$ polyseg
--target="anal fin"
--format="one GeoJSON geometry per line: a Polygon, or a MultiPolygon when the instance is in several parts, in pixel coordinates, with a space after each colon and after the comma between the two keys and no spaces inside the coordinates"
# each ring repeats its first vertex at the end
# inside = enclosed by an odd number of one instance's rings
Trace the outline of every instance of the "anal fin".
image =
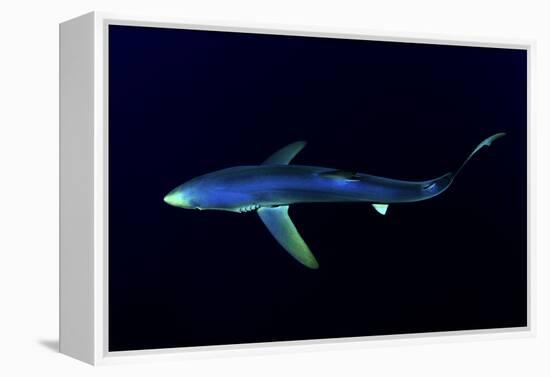
{"type": "Polygon", "coordinates": [[[257,212],[263,222],[274,237],[285,250],[298,261],[304,265],[312,269],[317,269],[319,265],[315,257],[311,252],[308,246],[302,238],[289,216],[288,213],[289,206],[280,206],[271,208],[260,208],[257,212]]]}
{"type": "Polygon", "coordinates": [[[387,204],[372,204],[372,205],[377,212],[383,215],[385,215],[387,211],[389,205],[387,204]]]}

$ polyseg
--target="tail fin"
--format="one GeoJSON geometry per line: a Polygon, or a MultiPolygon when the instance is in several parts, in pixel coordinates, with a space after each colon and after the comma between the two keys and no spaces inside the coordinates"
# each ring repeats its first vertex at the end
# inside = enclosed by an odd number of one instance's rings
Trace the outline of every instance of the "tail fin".
{"type": "Polygon", "coordinates": [[[481,149],[485,146],[489,146],[496,140],[506,135],[506,133],[502,132],[493,135],[485,139],[480,143],[477,146],[470,154],[467,158],[457,170],[453,173],[452,174],[452,178],[453,180],[464,167],[473,156],[481,149]]]}

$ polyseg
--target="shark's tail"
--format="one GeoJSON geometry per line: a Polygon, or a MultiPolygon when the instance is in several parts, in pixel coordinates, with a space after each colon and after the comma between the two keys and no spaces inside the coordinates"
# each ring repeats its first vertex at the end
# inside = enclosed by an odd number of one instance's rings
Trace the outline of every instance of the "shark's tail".
{"type": "Polygon", "coordinates": [[[480,143],[477,146],[470,154],[458,169],[452,173],[451,178],[452,179],[454,179],[460,172],[465,166],[472,157],[481,149],[485,146],[489,146],[496,140],[506,135],[506,133],[502,132],[493,135],[485,139],[480,143]]]}
{"type": "Polygon", "coordinates": [[[471,158],[481,149],[485,146],[490,146],[492,142],[504,136],[506,133],[497,133],[487,138],[477,145],[477,146],[470,154],[460,166],[458,169],[453,172],[450,172],[444,175],[433,180],[423,182],[423,188],[427,195],[423,198],[426,199],[438,195],[445,191],[449,187],[456,177],[462,170],[471,158]]]}

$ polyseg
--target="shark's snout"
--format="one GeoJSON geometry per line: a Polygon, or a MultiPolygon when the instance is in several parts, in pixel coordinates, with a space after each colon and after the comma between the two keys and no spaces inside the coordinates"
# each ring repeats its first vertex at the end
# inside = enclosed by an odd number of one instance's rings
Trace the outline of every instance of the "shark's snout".
{"type": "Polygon", "coordinates": [[[165,203],[175,207],[185,208],[189,208],[190,204],[186,198],[183,192],[178,188],[177,188],[168,193],[163,199],[165,203]]]}
{"type": "Polygon", "coordinates": [[[164,202],[170,205],[175,205],[175,199],[173,195],[169,194],[167,194],[163,199],[164,202]]]}
{"type": "Polygon", "coordinates": [[[175,194],[171,192],[169,193],[163,198],[164,202],[168,204],[173,206],[177,206],[178,201],[175,194]]]}

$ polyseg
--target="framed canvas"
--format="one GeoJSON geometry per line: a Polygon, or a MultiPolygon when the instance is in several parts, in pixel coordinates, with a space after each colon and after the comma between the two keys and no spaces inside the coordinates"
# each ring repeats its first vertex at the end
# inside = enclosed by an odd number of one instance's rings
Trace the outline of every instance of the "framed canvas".
{"type": "Polygon", "coordinates": [[[205,350],[209,356],[228,352],[262,352],[274,344],[279,350],[352,344],[413,341],[432,338],[523,336],[532,334],[529,232],[529,142],[530,42],[477,40],[369,33],[362,31],[224,24],[197,25],[193,23],[99,13],[90,13],[60,25],[60,351],[92,364],[144,358],[181,357],[205,350]]]}

